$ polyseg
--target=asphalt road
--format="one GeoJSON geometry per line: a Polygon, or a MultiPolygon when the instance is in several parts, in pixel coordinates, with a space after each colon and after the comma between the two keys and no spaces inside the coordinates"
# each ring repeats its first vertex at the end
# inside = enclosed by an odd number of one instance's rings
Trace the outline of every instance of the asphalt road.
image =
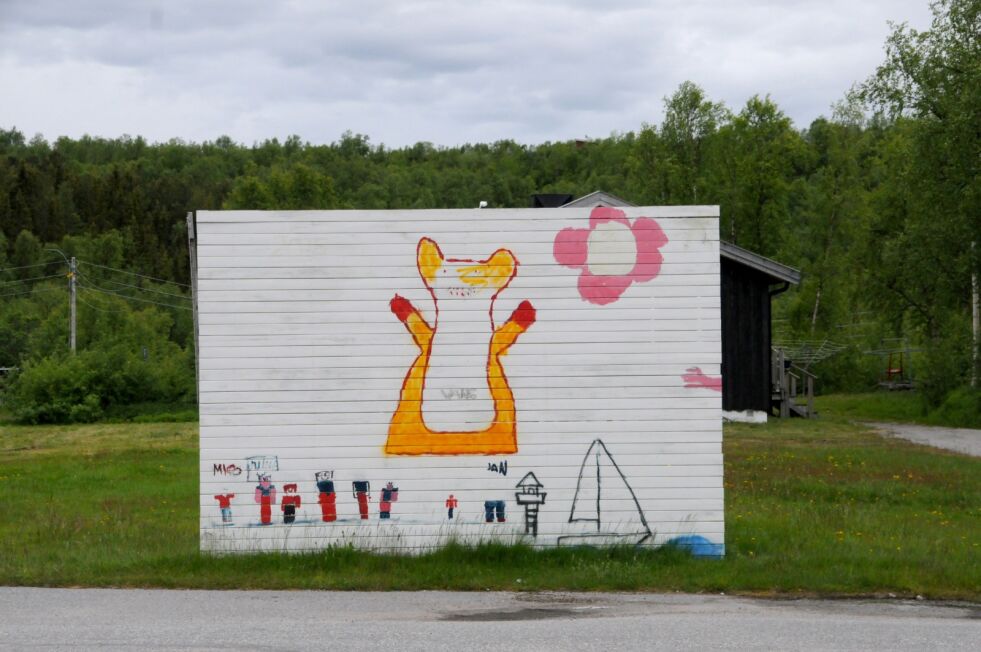
{"type": "Polygon", "coordinates": [[[977,606],[895,600],[877,601],[775,601],[717,596],[623,594],[399,592],[377,593],[0,588],[0,649],[90,650],[115,649],[166,650],[393,650],[659,650],[714,649],[761,650],[977,650],[981,639],[981,608],[977,606]]]}
{"type": "Polygon", "coordinates": [[[881,433],[887,436],[897,437],[917,443],[950,450],[974,456],[981,457],[981,430],[927,426],[913,424],[883,423],[868,423],[881,433]]]}

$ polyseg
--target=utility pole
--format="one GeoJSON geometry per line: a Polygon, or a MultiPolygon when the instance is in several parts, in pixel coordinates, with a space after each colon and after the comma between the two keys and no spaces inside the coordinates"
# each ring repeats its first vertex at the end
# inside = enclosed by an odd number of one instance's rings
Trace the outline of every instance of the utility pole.
{"type": "Polygon", "coordinates": [[[76,259],[73,255],[70,260],[69,265],[69,273],[70,311],[70,349],[72,354],[76,354],[77,324],[76,296],[77,294],[76,274],[77,264],[76,259]]]}

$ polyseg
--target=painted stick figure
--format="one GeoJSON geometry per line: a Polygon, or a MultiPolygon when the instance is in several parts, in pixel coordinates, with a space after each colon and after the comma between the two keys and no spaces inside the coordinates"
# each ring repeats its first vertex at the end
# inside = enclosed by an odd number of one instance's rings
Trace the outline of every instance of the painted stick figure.
{"type": "Polygon", "coordinates": [[[445,502],[447,510],[447,518],[451,521],[454,517],[454,511],[458,506],[458,500],[451,493],[445,502]]]}
{"type": "Polygon", "coordinates": [[[322,514],[322,520],[325,522],[331,522],[336,521],[337,517],[336,504],[336,496],[334,484],[327,474],[332,472],[318,472],[316,475],[317,480],[316,484],[319,492],[318,500],[322,514]]]}
{"type": "Polygon", "coordinates": [[[224,494],[214,495],[214,499],[218,500],[222,518],[222,523],[225,525],[231,525],[233,521],[232,518],[232,513],[230,505],[230,501],[236,496],[233,492],[228,494],[224,494]]]}
{"type": "Polygon", "coordinates": [[[379,505],[379,515],[380,519],[390,519],[391,511],[391,504],[398,501],[398,488],[393,486],[393,482],[388,482],[386,486],[382,489],[382,493],[379,505]]]}
{"type": "Polygon", "coordinates": [[[290,524],[295,521],[296,511],[301,505],[301,498],[297,493],[297,484],[283,484],[283,490],[284,494],[282,498],[281,507],[283,514],[283,523],[290,524]]]}
{"type": "Polygon", "coordinates": [[[259,485],[256,486],[254,498],[255,502],[260,504],[260,508],[261,524],[266,525],[271,524],[271,506],[276,502],[276,490],[275,486],[271,484],[269,475],[264,474],[259,476],[259,485]]]}
{"type": "Polygon", "coordinates": [[[370,500],[370,481],[353,481],[352,486],[353,492],[358,502],[360,517],[363,521],[369,519],[368,512],[368,504],[370,500]]]}

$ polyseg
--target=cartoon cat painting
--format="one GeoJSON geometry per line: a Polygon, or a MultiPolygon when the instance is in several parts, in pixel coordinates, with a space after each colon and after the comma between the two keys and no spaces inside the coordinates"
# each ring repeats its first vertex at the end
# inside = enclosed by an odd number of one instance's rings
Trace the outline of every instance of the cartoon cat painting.
{"type": "Polygon", "coordinates": [[[397,295],[390,302],[391,311],[403,322],[420,351],[404,379],[397,408],[390,422],[385,452],[394,455],[413,455],[508,454],[517,452],[516,412],[514,398],[500,359],[516,341],[536,320],[535,310],[528,301],[522,301],[508,320],[497,327],[494,320],[495,300],[517,274],[518,261],[510,250],[500,248],[485,260],[447,259],[433,240],[422,237],[417,248],[417,268],[434,301],[434,317],[431,326],[409,300],[397,295]]]}

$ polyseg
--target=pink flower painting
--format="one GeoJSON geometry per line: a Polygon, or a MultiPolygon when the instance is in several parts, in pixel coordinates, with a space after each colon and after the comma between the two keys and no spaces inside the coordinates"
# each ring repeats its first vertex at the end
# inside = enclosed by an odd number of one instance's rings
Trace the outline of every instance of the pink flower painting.
{"type": "Polygon", "coordinates": [[[581,270],[578,280],[578,290],[584,300],[599,306],[616,302],[632,283],[650,281],[659,274],[663,258],[659,249],[669,241],[654,218],[639,217],[631,223],[624,211],[611,207],[596,207],[591,211],[588,229],[565,228],[556,235],[553,247],[554,258],[561,265],[581,270]]]}

